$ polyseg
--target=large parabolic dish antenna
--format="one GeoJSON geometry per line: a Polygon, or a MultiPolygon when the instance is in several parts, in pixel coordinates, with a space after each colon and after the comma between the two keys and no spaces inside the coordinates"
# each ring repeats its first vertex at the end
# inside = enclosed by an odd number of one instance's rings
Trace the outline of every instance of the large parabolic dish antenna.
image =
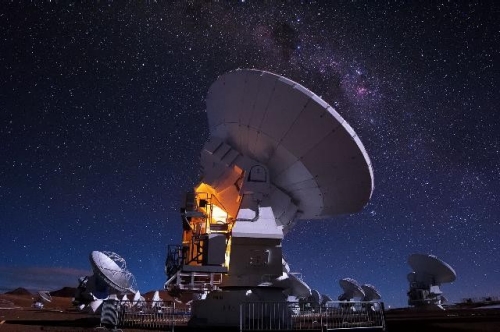
{"type": "Polygon", "coordinates": [[[416,275],[417,281],[428,276],[432,278],[432,283],[435,285],[439,285],[443,283],[449,283],[455,281],[456,277],[456,273],[450,265],[433,255],[423,254],[413,254],[409,256],[408,262],[411,267],[416,275]]]}
{"type": "Polygon", "coordinates": [[[271,183],[290,195],[300,211],[297,219],[312,219],[359,211],[370,199],[373,188],[373,174],[371,162],[360,140],[354,131],[336,111],[318,96],[301,85],[284,77],[265,71],[245,69],[230,72],[219,77],[210,88],[206,99],[210,136],[222,139],[240,153],[265,165],[269,168],[271,183]]]}
{"type": "MultiPolygon", "coordinates": [[[[259,70],[241,69],[221,75],[210,87],[206,99],[207,113],[210,135],[201,152],[202,177],[192,192],[187,192],[180,210],[183,232],[181,245],[169,246],[166,264],[167,280],[164,287],[174,294],[185,290],[203,292],[209,290],[205,297],[193,301],[192,310],[193,316],[214,326],[237,326],[240,318],[237,311],[228,313],[226,308],[236,308],[242,303],[253,301],[256,293],[261,301],[285,302],[288,296],[307,298],[311,291],[309,286],[291,274],[283,261],[281,241],[298,220],[326,218],[340,214],[357,212],[363,208],[370,199],[373,189],[373,174],[370,160],[356,133],[335,110],[319,97],[301,85],[279,75],[259,70]],[[206,281],[204,285],[194,283],[194,274],[206,281]],[[218,278],[221,282],[216,285],[212,281],[218,278]]],[[[320,302],[319,293],[315,292],[316,302],[320,302]]],[[[361,297],[364,292],[358,286],[361,297]]]]}

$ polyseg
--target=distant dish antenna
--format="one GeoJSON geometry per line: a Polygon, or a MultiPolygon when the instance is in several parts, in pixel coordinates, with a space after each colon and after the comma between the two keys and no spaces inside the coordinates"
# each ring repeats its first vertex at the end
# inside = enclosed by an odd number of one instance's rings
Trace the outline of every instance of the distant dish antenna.
{"type": "Polygon", "coordinates": [[[363,290],[359,285],[357,281],[351,278],[344,278],[339,281],[339,283],[344,292],[344,293],[339,296],[338,299],[340,301],[350,301],[355,298],[364,298],[365,294],[363,290]]]}
{"type": "Polygon", "coordinates": [[[373,285],[369,284],[363,284],[361,287],[364,292],[365,296],[364,295],[363,301],[372,301],[381,299],[381,296],[378,290],[373,285]]]}
{"type": "Polygon", "coordinates": [[[106,251],[105,252],[93,251],[90,256],[90,260],[94,273],[112,289],[121,293],[130,292],[134,292],[135,279],[131,272],[127,271],[126,262],[122,257],[115,253],[106,251]]]}
{"type": "Polygon", "coordinates": [[[428,281],[433,282],[436,284],[448,283],[452,282],[456,280],[456,273],[452,267],[448,264],[433,255],[425,254],[411,254],[408,260],[409,264],[412,268],[418,281],[428,281]]]}
{"type": "Polygon", "coordinates": [[[408,292],[408,304],[417,307],[434,307],[442,309],[443,298],[440,286],[444,283],[449,283],[456,280],[456,273],[451,266],[433,255],[425,254],[413,254],[409,256],[408,262],[413,271],[408,274],[407,278],[411,287],[408,292]]]}
{"type": "Polygon", "coordinates": [[[322,294],[322,303],[323,305],[327,303],[327,302],[331,302],[332,300],[332,299],[329,295],[325,294],[322,294]]]}
{"type": "Polygon", "coordinates": [[[313,289],[311,292],[311,296],[312,300],[314,306],[317,307],[321,306],[323,301],[322,295],[317,290],[313,289]]]}
{"type": "Polygon", "coordinates": [[[136,283],[135,278],[131,272],[127,269],[125,260],[116,253],[107,251],[92,251],[89,257],[94,274],[92,276],[82,277],[79,280],[79,284],[74,299],[73,304],[81,308],[89,306],[94,312],[100,308],[104,299],[108,299],[110,295],[134,293],[136,288],[136,283]]]}
{"type": "Polygon", "coordinates": [[[44,303],[50,302],[52,301],[52,297],[48,291],[40,291],[37,293],[37,297],[34,300],[32,307],[39,309],[41,309],[44,307],[44,303]]]}
{"type": "Polygon", "coordinates": [[[44,302],[50,302],[52,301],[52,297],[48,291],[39,291],[38,293],[38,297],[44,302]]]}
{"type": "MultiPolygon", "coordinates": [[[[282,276],[279,277],[266,284],[269,286],[278,287],[286,290],[285,293],[289,296],[302,299],[308,299],[311,295],[311,289],[302,279],[301,273],[291,272],[288,263],[282,258],[282,276]]],[[[259,285],[263,286],[266,283],[264,282],[259,285]]]]}

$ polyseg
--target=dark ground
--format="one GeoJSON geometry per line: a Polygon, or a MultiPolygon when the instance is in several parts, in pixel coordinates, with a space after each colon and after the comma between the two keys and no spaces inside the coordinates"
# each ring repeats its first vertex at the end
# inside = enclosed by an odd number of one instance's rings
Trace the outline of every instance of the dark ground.
{"type": "MultiPolygon", "coordinates": [[[[0,332],[25,331],[90,331],[99,326],[100,317],[77,311],[71,305],[71,298],[55,298],[42,309],[31,309],[32,297],[24,295],[11,295],[1,294],[0,299],[4,304],[11,303],[11,309],[0,309],[0,332]]],[[[455,331],[468,332],[485,331],[500,331],[500,309],[451,309],[444,311],[436,311],[420,312],[408,310],[396,310],[386,311],[386,330],[390,332],[405,331],[438,331],[442,332],[455,331]]],[[[191,329],[185,326],[176,326],[174,331],[222,331],[222,329],[191,329]]],[[[127,328],[122,331],[151,331],[151,329],[137,329],[127,328]]],[[[228,331],[239,331],[235,329],[224,329],[228,331]]]]}

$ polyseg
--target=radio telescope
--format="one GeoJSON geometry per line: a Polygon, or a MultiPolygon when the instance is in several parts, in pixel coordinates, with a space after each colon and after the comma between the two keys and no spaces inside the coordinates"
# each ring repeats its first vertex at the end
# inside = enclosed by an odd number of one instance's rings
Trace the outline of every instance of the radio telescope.
{"type": "Polygon", "coordinates": [[[50,302],[52,301],[52,297],[49,291],[38,291],[37,294],[36,298],[34,298],[34,303],[33,301],[32,307],[39,309],[41,309],[43,308],[45,303],[50,302]]]}
{"type": "Polygon", "coordinates": [[[369,284],[363,284],[361,287],[364,293],[363,301],[372,301],[381,299],[381,296],[378,290],[373,285],[369,284]]]}
{"type": "Polygon", "coordinates": [[[187,193],[181,209],[183,232],[181,245],[170,246],[167,255],[165,288],[173,294],[179,294],[186,291],[203,293],[202,299],[194,300],[192,304],[193,317],[207,325],[232,326],[239,324],[239,310],[227,312],[227,308],[236,308],[258,296],[259,301],[286,301],[286,295],[293,287],[303,295],[310,295],[310,288],[292,277],[282,266],[282,241],[286,233],[301,219],[322,219],[346,213],[359,212],[370,199],[373,188],[373,174],[370,160],[359,138],[354,131],[332,107],[305,87],[284,77],[265,71],[244,69],[232,71],[221,76],[210,87],[206,100],[210,136],[201,152],[202,179],[192,192],[187,193]]]}
{"type": "Polygon", "coordinates": [[[440,289],[441,284],[455,281],[456,277],[456,273],[452,267],[435,256],[426,254],[413,254],[409,256],[408,262],[413,271],[408,274],[407,278],[411,287],[408,292],[408,304],[415,307],[422,308],[438,308],[443,309],[442,304],[445,300],[440,289]]]}
{"type": "Polygon", "coordinates": [[[282,260],[282,274],[280,277],[264,282],[271,286],[280,288],[285,290],[284,293],[291,298],[298,299],[303,299],[308,298],[311,294],[311,290],[309,286],[303,281],[300,273],[291,272],[288,264],[283,257],[282,260]]]}
{"type": "Polygon", "coordinates": [[[311,301],[314,307],[320,307],[323,303],[323,299],[322,295],[315,289],[311,291],[311,301]]]}
{"type": "Polygon", "coordinates": [[[339,301],[350,301],[354,299],[355,298],[364,298],[365,296],[364,290],[360,287],[357,281],[351,278],[344,278],[339,281],[340,286],[343,290],[343,294],[341,294],[338,298],[339,301]]]}
{"type": "Polygon", "coordinates": [[[131,272],[127,270],[126,261],[120,256],[113,252],[103,251],[93,251],[90,255],[90,261],[94,275],[80,278],[73,303],[81,308],[88,306],[95,312],[101,305],[104,299],[112,294],[116,295],[119,294],[134,293],[136,288],[136,282],[134,277],[131,272]]]}

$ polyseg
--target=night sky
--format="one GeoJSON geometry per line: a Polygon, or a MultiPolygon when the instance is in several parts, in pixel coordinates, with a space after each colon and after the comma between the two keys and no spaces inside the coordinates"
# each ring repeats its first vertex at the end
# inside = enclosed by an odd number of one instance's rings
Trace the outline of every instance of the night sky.
{"type": "Polygon", "coordinates": [[[191,189],[200,179],[199,153],[209,134],[204,99],[210,85],[223,73],[238,68],[255,68],[274,72],[301,83],[336,108],[359,135],[373,163],[375,188],[371,201],[361,213],[331,219],[299,222],[283,241],[284,254],[293,271],[300,272],[308,285],[336,299],[342,292],[337,281],[347,276],[376,286],[389,306],[406,306],[408,256],[414,252],[434,254],[453,266],[458,280],[441,288],[452,303],[466,297],[500,296],[500,102],[499,84],[500,6],[496,1],[246,1],[30,1],[1,1],[0,18],[0,292],[19,287],[54,290],[66,286],[77,286],[77,277],[90,274],[89,253],[94,250],[112,250],[125,258],[142,292],[162,288],[166,278],[163,271],[167,245],[181,243],[180,200],[183,192],[191,189]]]}

